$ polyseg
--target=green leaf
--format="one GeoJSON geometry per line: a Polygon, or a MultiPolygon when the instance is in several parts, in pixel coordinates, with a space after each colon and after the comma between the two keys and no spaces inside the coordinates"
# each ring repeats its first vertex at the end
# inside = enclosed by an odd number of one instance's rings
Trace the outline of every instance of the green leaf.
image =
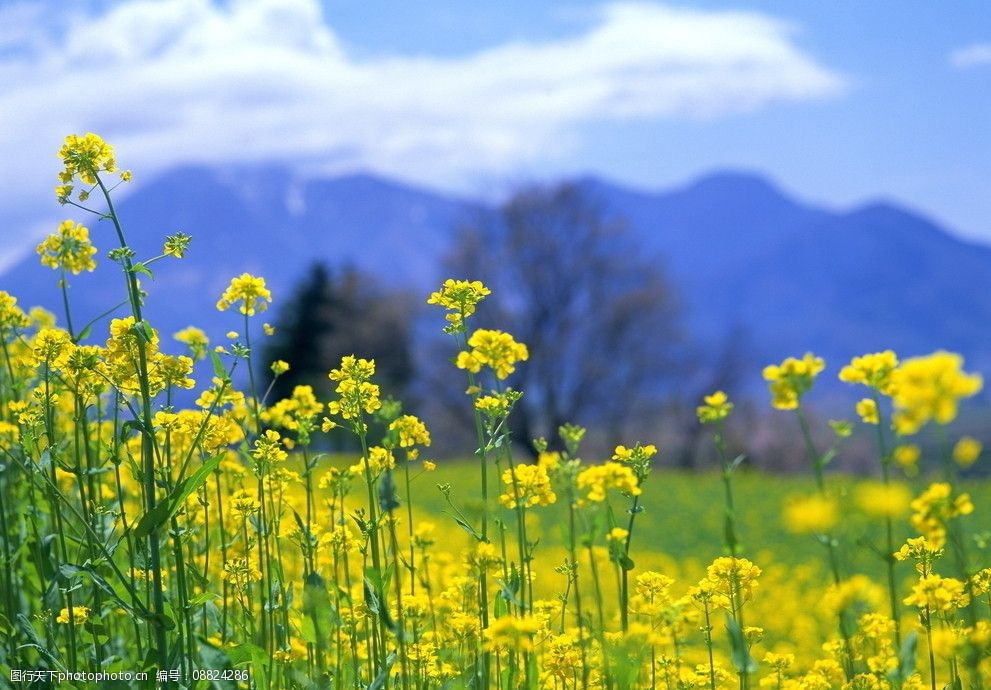
{"type": "Polygon", "coordinates": [[[889,678],[894,676],[893,680],[903,680],[909,677],[915,671],[916,661],[916,655],[918,643],[918,632],[913,630],[908,633],[902,642],[898,657],[898,666],[889,673],[889,678]]]}
{"type": "Polygon", "coordinates": [[[143,426],[139,420],[126,420],[121,427],[118,436],[120,443],[124,443],[130,436],[132,431],[142,432],[143,426]]]}
{"type": "Polygon", "coordinates": [[[481,535],[468,523],[456,516],[446,511],[443,512],[453,518],[462,529],[478,541],[482,540],[481,535]]]}
{"type": "MultiPolygon", "coordinates": [[[[232,670],[232,663],[226,651],[212,644],[204,639],[200,639],[199,644],[202,667],[206,669],[219,671],[232,670]]],[[[237,685],[235,681],[231,680],[212,680],[212,686],[217,690],[236,690],[237,685]]]]}
{"type": "Polygon", "coordinates": [[[732,662],[737,671],[741,673],[751,673],[757,670],[758,667],[756,662],[751,655],[743,633],[737,621],[727,614],[726,630],[728,631],[731,644],[732,658],[732,662]]]}
{"type": "Polygon", "coordinates": [[[219,466],[222,456],[218,455],[208,459],[191,475],[176,485],[171,493],[166,497],[151,510],[143,514],[134,528],[133,534],[136,539],[142,539],[156,532],[176,513],[183,507],[187,498],[203,484],[209,475],[219,466]]]}
{"type": "Polygon", "coordinates": [[[367,686],[366,690],[380,690],[384,686],[390,670],[397,657],[397,653],[393,652],[388,655],[385,661],[385,666],[371,683],[367,686]]]}
{"type": "Polygon", "coordinates": [[[151,511],[148,511],[143,514],[133,529],[133,535],[135,539],[142,539],[156,532],[170,517],[170,504],[167,500],[157,503],[151,511]]]}
{"type": "Polygon", "coordinates": [[[80,342],[85,340],[91,335],[92,331],[92,323],[83,328],[81,332],[76,336],[76,342],[80,342]]]}
{"type": "Polygon", "coordinates": [[[316,572],[310,572],[305,578],[303,590],[303,610],[305,614],[312,623],[313,629],[313,641],[319,650],[324,650],[331,631],[333,608],[329,597],[324,579],[316,572]]]}
{"type": "Polygon", "coordinates": [[[142,320],[134,324],[134,328],[139,337],[147,343],[151,343],[154,339],[154,333],[151,327],[147,321],[142,320]]]}
{"type": "Polygon", "coordinates": [[[210,592],[203,592],[189,599],[187,606],[188,610],[202,605],[212,600],[220,598],[220,595],[210,592]]]}
{"type": "Polygon", "coordinates": [[[137,274],[146,275],[150,278],[154,277],[152,272],[143,262],[139,262],[132,264],[131,269],[130,269],[132,273],[137,274]]]}
{"type": "Polygon", "coordinates": [[[224,380],[228,379],[228,374],[218,353],[214,351],[210,351],[210,357],[213,368],[214,375],[219,379],[224,380]]]}

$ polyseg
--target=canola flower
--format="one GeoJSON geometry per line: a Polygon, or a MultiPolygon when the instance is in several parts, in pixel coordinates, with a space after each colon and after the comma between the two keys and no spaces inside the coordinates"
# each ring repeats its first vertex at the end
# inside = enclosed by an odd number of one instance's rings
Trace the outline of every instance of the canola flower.
{"type": "Polygon", "coordinates": [[[778,365],[770,365],[764,368],[763,377],[768,383],[772,398],[772,405],[778,409],[788,410],[797,408],[801,399],[811,388],[815,379],[825,368],[824,360],[810,353],[806,353],[801,359],[789,357],[784,360],[778,365]]]}
{"type": "Polygon", "coordinates": [[[516,342],[510,334],[496,330],[478,329],[467,340],[468,349],[459,353],[455,363],[457,367],[476,374],[484,367],[490,368],[498,379],[505,379],[514,372],[518,363],[526,361],[529,355],[526,345],[516,342]]]}
{"type": "Polygon", "coordinates": [[[977,394],[984,387],[981,375],[963,372],[963,358],[955,353],[940,351],[927,356],[913,358],[903,361],[891,374],[892,399],[895,409],[893,425],[899,435],[914,435],[924,426],[931,421],[941,425],[948,424],[956,418],[960,401],[977,394]]]}
{"type": "Polygon", "coordinates": [[[251,316],[266,310],[272,299],[271,293],[266,286],[265,279],[246,273],[244,273],[237,277],[233,278],[216,304],[216,308],[220,311],[226,311],[237,304],[239,312],[247,316],[251,316]]]}
{"type": "MultiPolygon", "coordinates": [[[[945,446],[944,481],[930,482],[921,455],[929,440],[879,446],[882,467],[904,468],[906,481],[823,482],[826,463],[857,438],[849,422],[828,452],[818,451],[816,435],[803,434],[820,491],[785,501],[778,520],[775,497],[734,496],[733,476],[746,458],[728,454],[734,404],[722,390],[702,397],[695,414],[711,433],[723,483],[723,506],[697,503],[692,515],[677,514],[672,473],[653,474],[660,453],[653,443],[624,443],[599,457],[584,448],[586,429],[565,423],[550,442],[534,438],[535,462],[521,461],[513,431],[517,403],[525,393],[502,383],[526,366],[531,352],[505,331],[468,328],[490,289],[476,281],[448,280],[427,301],[445,310],[445,332],[454,336],[456,366],[468,380],[467,411],[475,422],[478,492],[447,483],[457,471],[421,457],[443,435],[378,389],[375,360],[349,355],[327,373],[333,393],[303,384],[276,401],[235,375],[237,366],[284,375],[293,362],[260,362],[252,352],[246,320],[272,303],[263,277],[234,276],[217,306],[243,315],[219,349],[194,325],[161,339],[134,279],[149,262],[184,257],[192,239],[181,232],[164,237],[162,255],[141,260],[127,244],[124,229],[110,204],[117,164],[112,147],[94,134],[66,139],[58,200],[75,208],[100,193],[122,245],[113,255],[126,272],[127,309],[80,333],[47,312],[24,309],[10,292],[0,291],[0,656],[10,668],[63,667],[70,671],[175,664],[184,678],[215,663],[251,671],[251,688],[311,688],[634,690],[913,690],[991,685],[991,566],[980,526],[984,507],[956,473],[983,461],[981,442],[969,436],[945,446]],[[653,539],[708,533],[713,512],[722,516],[723,538],[696,544],[692,556],[674,559],[653,539]],[[819,558],[798,562],[777,542],[825,544],[819,558]],[[869,564],[879,556],[895,574],[893,589],[869,564]],[[322,453],[349,433],[356,451],[322,453]],[[193,364],[209,356],[214,372],[198,381],[193,364]],[[178,404],[178,390],[193,390],[191,407],[178,404]],[[765,525],[754,525],[754,507],[763,509],[765,525]],[[444,502],[444,512],[433,510],[427,495],[444,502]],[[780,523],[801,536],[783,537],[780,523]]],[[[949,423],[982,382],[948,352],[902,361],[891,351],[855,357],[839,376],[868,390],[857,413],[887,445],[890,433],[949,423]]],[[[808,354],[765,370],[775,407],[799,412],[825,363],[808,354]]],[[[90,270],[95,251],[76,221],[66,221],[39,251],[42,264],[70,273],[90,270]]]]}
{"type": "Polygon", "coordinates": [[[57,232],[49,236],[36,247],[36,253],[40,255],[42,264],[55,269],[61,269],[73,274],[78,274],[84,271],[93,272],[97,266],[93,257],[97,252],[97,248],[93,246],[90,240],[88,228],[71,220],[65,220],[59,226],[57,232]]]}

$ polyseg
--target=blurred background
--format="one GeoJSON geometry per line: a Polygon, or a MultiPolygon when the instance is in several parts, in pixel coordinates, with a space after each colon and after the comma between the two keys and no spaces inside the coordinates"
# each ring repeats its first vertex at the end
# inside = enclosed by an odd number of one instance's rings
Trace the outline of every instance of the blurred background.
{"type": "MultiPolygon", "coordinates": [[[[479,278],[494,289],[476,325],[506,329],[531,346],[532,359],[512,383],[527,392],[515,437],[523,444],[570,421],[589,425],[594,448],[637,437],[663,445],[667,462],[690,469],[712,462],[693,412],[703,394],[722,387],[739,403],[733,442],[759,467],[785,471],[801,462],[790,421],[770,411],[760,372],[765,364],[812,350],[829,366],[809,401],[823,434],[829,418],[852,418],[856,393],[835,378],[852,355],[891,347],[904,357],[944,348],[963,353],[969,370],[991,373],[991,15],[983,2],[583,2],[489,2],[350,0],[139,0],[63,2],[0,2],[0,142],[9,174],[0,189],[0,289],[60,313],[57,276],[39,265],[33,247],[64,218],[83,219],[55,202],[56,153],[66,133],[96,131],[116,146],[121,167],[135,170],[134,182],[119,189],[120,213],[139,256],[158,255],[164,235],[182,230],[195,238],[185,260],[160,263],[146,286],[153,324],[165,338],[188,325],[199,325],[220,344],[241,322],[213,305],[231,277],[245,271],[265,276],[275,296],[267,318],[278,330],[258,351],[260,360],[287,359],[294,368],[275,384],[278,395],[303,382],[328,392],[327,371],[349,352],[377,358],[384,388],[430,421],[442,455],[467,453],[462,377],[449,363],[454,345],[440,333],[442,316],[424,300],[445,276],[479,278]]],[[[97,272],[71,278],[72,309],[84,323],[120,302],[123,286],[114,265],[104,257],[97,272]]],[[[986,393],[963,416],[961,429],[987,441],[988,398],[986,393]]],[[[871,443],[854,437],[841,457],[847,470],[867,467],[871,443]]],[[[86,219],[102,256],[114,245],[110,226],[86,219]]]]}

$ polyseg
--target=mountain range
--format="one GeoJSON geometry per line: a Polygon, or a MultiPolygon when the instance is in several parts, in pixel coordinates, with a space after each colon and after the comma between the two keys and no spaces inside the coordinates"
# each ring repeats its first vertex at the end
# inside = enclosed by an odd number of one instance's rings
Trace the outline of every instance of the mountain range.
{"type": "MultiPolygon", "coordinates": [[[[575,180],[592,194],[609,216],[624,220],[643,250],[662,264],[680,300],[688,332],[701,344],[714,347],[731,332],[744,332],[751,357],[760,364],[812,349],[837,366],[853,355],[890,347],[907,356],[946,347],[966,355],[969,369],[991,371],[991,247],[965,241],[936,222],[893,203],[876,202],[838,212],[799,200],[757,174],[719,171],[672,190],[642,191],[592,177],[575,180]]],[[[193,323],[218,335],[242,325],[236,313],[218,313],[213,306],[232,275],[247,271],[265,276],[275,296],[275,309],[314,261],[351,265],[374,274],[387,286],[405,288],[424,297],[443,277],[443,260],[461,228],[495,213],[494,204],[450,195],[366,174],[321,179],[301,178],[278,166],[258,166],[229,170],[190,166],[172,170],[132,191],[120,204],[119,213],[139,257],[159,254],[164,235],[181,230],[195,237],[187,258],[155,263],[155,282],[145,282],[155,326],[165,335],[193,323]]],[[[0,273],[0,287],[15,294],[23,305],[41,305],[60,313],[56,276],[30,254],[0,273]]],[[[97,315],[120,301],[124,289],[119,271],[104,257],[96,273],[72,277],[70,294],[78,322],[97,315]]],[[[113,231],[106,221],[91,226],[91,235],[103,254],[113,246],[113,231]]]]}

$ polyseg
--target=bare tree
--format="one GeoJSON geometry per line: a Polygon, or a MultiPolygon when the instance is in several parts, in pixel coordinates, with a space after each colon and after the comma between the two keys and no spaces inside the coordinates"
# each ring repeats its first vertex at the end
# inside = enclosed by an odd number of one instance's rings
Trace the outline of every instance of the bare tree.
{"type": "Polygon", "coordinates": [[[478,324],[510,331],[530,348],[530,358],[510,382],[526,394],[516,419],[515,438],[524,443],[538,436],[554,438],[557,427],[567,421],[587,425],[605,444],[615,442],[625,421],[642,417],[665,392],[678,365],[682,337],[675,300],[658,259],[645,255],[620,218],[609,217],[588,189],[575,183],[529,187],[519,190],[493,216],[461,230],[458,248],[450,263],[451,273],[484,280],[494,291],[479,314],[478,324]]]}

